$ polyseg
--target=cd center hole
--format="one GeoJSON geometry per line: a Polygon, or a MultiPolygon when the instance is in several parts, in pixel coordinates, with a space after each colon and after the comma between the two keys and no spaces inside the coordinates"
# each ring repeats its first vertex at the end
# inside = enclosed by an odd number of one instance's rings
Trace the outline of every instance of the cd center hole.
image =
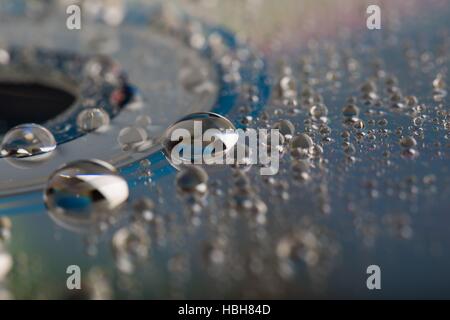
{"type": "Polygon", "coordinates": [[[65,90],[44,84],[34,83],[20,83],[0,81],[0,99],[1,103],[0,112],[0,136],[14,126],[25,123],[36,123],[41,124],[55,117],[68,109],[74,102],[76,98],[73,94],[65,90]]]}

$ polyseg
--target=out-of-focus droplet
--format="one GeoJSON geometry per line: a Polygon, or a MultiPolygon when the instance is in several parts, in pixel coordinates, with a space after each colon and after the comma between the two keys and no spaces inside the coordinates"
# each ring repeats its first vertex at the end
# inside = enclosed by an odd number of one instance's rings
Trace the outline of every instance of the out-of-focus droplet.
{"type": "Polygon", "coordinates": [[[112,240],[112,245],[116,266],[121,273],[132,274],[135,270],[136,260],[142,260],[146,258],[148,254],[150,243],[150,239],[145,230],[141,225],[133,224],[130,226],[124,227],[116,231],[112,240]]]}
{"type": "Polygon", "coordinates": [[[281,120],[279,121],[273,125],[273,129],[279,130],[280,133],[287,139],[291,139],[292,137],[295,133],[295,127],[293,123],[289,120],[281,120]]]}
{"type": "Polygon", "coordinates": [[[342,109],[342,113],[344,117],[350,118],[354,117],[358,117],[360,112],[358,107],[356,105],[352,104],[348,104],[342,109]]]}
{"type": "Polygon", "coordinates": [[[207,190],[207,186],[208,176],[205,170],[197,166],[193,166],[189,165],[184,167],[176,176],[176,184],[179,190],[183,192],[190,193],[195,193],[204,194],[207,190]]]}
{"type": "Polygon", "coordinates": [[[126,127],[120,130],[117,140],[120,146],[125,150],[136,147],[146,142],[148,138],[148,135],[146,130],[140,127],[126,127]]]}
{"type": "Polygon", "coordinates": [[[417,141],[413,137],[409,136],[405,136],[400,139],[400,145],[404,148],[411,148],[416,146],[417,145],[417,141]]]}
{"type": "Polygon", "coordinates": [[[13,260],[11,256],[5,249],[1,244],[0,247],[0,282],[4,279],[11,269],[13,265],[13,260]]]}
{"type": "Polygon", "coordinates": [[[327,116],[328,112],[328,108],[325,105],[321,104],[312,105],[309,111],[310,115],[315,119],[319,119],[327,116]]]}
{"type": "Polygon", "coordinates": [[[11,230],[12,224],[10,218],[6,217],[0,217],[0,241],[7,241],[10,239],[11,235],[11,230]]]}

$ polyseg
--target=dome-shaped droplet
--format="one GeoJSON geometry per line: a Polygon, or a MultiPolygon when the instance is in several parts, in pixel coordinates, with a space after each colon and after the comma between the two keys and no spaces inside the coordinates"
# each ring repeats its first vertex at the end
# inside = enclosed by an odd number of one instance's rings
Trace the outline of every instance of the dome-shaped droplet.
{"type": "Polygon", "coordinates": [[[298,135],[291,141],[291,147],[294,149],[298,148],[303,149],[308,149],[308,150],[314,146],[314,143],[312,139],[309,135],[305,133],[302,133],[298,135]]]}
{"type": "Polygon", "coordinates": [[[119,175],[114,167],[107,163],[99,160],[79,160],[71,163],[57,170],[49,177],[44,195],[44,201],[51,217],[59,224],[71,230],[78,231],[85,231],[105,221],[123,205],[128,198],[129,194],[128,184],[125,179],[119,175]]]}
{"type": "Polygon", "coordinates": [[[177,164],[185,163],[207,163],[206,159],[202,158],[206,155],[213,157],[223,157],[235,146],[239,138],[239,136],[234,125],[226,118],[220,115],[209,112],[201,112],[189,115],[178,121],[167,129],[165,133],[165,138],[162,143],[166,154],[169,159],[177,164]]]}
{"type": "Polygon", "coordinates": [[[310,115],[315,119],[319,119],[323,117],[326,117],[328,113],[328,108],[323,104],[318,104],[311,106],[311,107],[309,111],[310,115]]]}
{"type": "Polygon", "coordinates": [[[122,129],[119,133],[117,140],[122,149],[126,150],[131,148],[140,146],[148,140],[148,136],[147,131],[143,128],[135,126],[131,127],[126,127],[122,129]]]}
{"type": "Polygon", "coordinates": [[[356,105],[352,104],[347,104],[342,110],[342,112],[343,116],[347,118],[358,117],[360,112],[359,108],[356,105]]]}
{"type": "Polygon", "coordinates": [[[289,120],[281,120],[279,121],[273,125],[273,129],[279,130],[279,131],[285,138],[289,139],[294,135],[295,131],[295,127],[293,123],[289,120]]]}
{"type": "Polygon", "coordinates": [[[104,109],[100,108],[88,108],[83,110],[78,114],[77,119],[77,125],[81,131],[88,132],[93,131],[106,126],[110,124],[110,118],[108,113],[104,109]]]}
{"type": "Polygon", "coordinates": [[[179,190],[183,192],[190,193],[198,193],[202,194],[206,192],[207,188],[208,175],[205,170],[200,167],[196,166],[189,165],[184,167],[183,167],[181,171],[177,174],[176,179],[176,184],[179,190]]]}
{"type": "Polygon", "coordinates": [[[21,158],[46,154],[54,150],[57,145],[53,134],[46,128],[37,124],[23,124],[13,128],[6,133],[1,144],[1,155],[10,157],[21,158]]]}
{"type": "Polygon", "coordinates": [[[401,138],[399,144],[404,148],[411,148],[416,146],[417,144],[417,142],[414,137],[409,136],[405,136],[401,138]]]}
{"type": "Polygon", "coordinates": [[[299,159],[305,159],[309,157],[311,153],[314,143],[311,137],[305,133],[301,133],[292,139],[291,144],[291,154],[294,158],[299,159]]]}

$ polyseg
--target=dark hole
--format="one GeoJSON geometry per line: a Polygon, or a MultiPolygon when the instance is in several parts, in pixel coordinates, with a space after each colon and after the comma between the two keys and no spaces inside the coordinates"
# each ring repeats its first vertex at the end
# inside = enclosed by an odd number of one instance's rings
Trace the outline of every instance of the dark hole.
{"type": "Polygon", "coordinates": [[[43,123],[57,116],[69,108],[75,100],[75,96],[64,90],[37,83],[14,83],[0,82],[0,134],[4,133],[16,125],[24,123],[43,123]]]}

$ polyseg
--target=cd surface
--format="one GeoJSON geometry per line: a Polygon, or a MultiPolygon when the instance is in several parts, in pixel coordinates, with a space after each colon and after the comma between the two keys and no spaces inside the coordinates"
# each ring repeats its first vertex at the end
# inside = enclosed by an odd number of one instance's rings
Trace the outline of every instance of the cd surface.
{"type": "Polygon", "coordinates": [[[175,298],[289,299],[308,298],[450,298],[450,289],[445,280],[450,260],[446,248],[450,238],[448,233],[450,117],[447,92],[449,62],[448,3],[441,1],[382,2],[380,28],[370,28],[366,2],[350,1],[344,7],[337,1],[232,1],[88,1],[75,1],[82,14],[80,27],[69,28],[72,14],[67,1],[0,1],[0,298],[158,299],[175,298]],[[245,143],[237,162],[205,164],[206,154],[220,160],[223,155],[233,157],[239,134],[255,134],[256,151],[245,143]],[[70,290],[68,280],[71,265],[81,269],[81,289],[70,290]],[[377,291],[366,281],[374,267],[381,272],[382,289],[377,291]],[[193,154],[174,154],[193,146],[193,154]],[[211,131],[213,139],[204,141],[211,131]]]}

